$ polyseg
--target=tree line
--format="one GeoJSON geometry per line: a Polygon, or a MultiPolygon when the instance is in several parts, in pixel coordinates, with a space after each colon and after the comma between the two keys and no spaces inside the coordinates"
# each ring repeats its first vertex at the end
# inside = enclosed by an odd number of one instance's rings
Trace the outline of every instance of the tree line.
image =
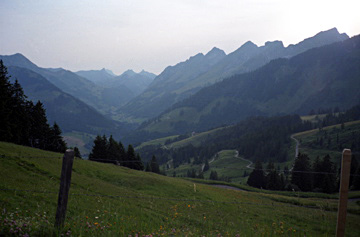
{"type": "Polygon", "coordinates": [[[139,153],[136,153],[132,145],[130,143],[126,150],[124,146],[121,141],[117,142],[111,134],[108,140],[105,134],[104,136],[97,135],[94,141],[94,144],[91,152],[89,155],[89,160],[98,162],[107,163],[112,163],[116,164],[133,169],[138,170],[143,170],[154,173],[163,174],[160,170],[159,165],[155,156],[153,155],[150,161],[144,167],[144,164],[139,153]]]}
{"type": "Polygon", "coordinates": [[[61,128],[55,123],[51,127],[48,122],[43,104],[39,100],[35,105],[32,101],[27,100],[27,96],[24,93],[23,89],[16,79],[14,83],[11,83],[10,78],[8,74],[7,69],[4,65],[2,60],[0,60],[0,140],[26,146],[57,152],[65,152],[66,148],[66,144],[61,135],[61,128]]]}
{"type": "Polygon", "coordinates": [[[161,146],[145,146],[138,151],[147,159],[154,155],[159,158],[159,163],[162,164],[172,160],[174,169],[182,164],[204,164],[215,154],[220,151],[226,149],[237,149],[241,155],[250,160],[254,161],[259,160],[263,162],[271,161],[276,162],[283,162],[288,160],[287,150],[291,143],[290,134],[314,128],[313,123],[306,121],[302,121],[298,115],[286,115],[288,116],[270,117],[255,117],[249,118],[235,125],[219,130],[214,133],[210,133],[198,147],[191,144],[178,148],[165,149],[161,146]]]}
{"type": "MultiPolygon", "coordinates": [[[[269,162],[265,170],[263,168],[263,164],[259,160],[255,164],[255,169],[251,172],[247,182],[247,184],[253,187],[274,190],[301,191],[306,191],[330,193],[338,192],[339,186],[339,171],[331,160],[330,156],[327,155],[322,158],[317,157],[315,161],[311,164],[309,157],[306,154],[300,153],[295,160],[294,165],[291,171],[286,166],[282,172],[276,168],[272,162],[269,162]]],[[[350,185],[353,190],[360,190],[360,176],[353,176],[350,181],[350,185]]],[[[356,175],[360,175],[360,166],[354,158],[353,160],[351,168],[351,173],[355,173],[356,175]]]]}

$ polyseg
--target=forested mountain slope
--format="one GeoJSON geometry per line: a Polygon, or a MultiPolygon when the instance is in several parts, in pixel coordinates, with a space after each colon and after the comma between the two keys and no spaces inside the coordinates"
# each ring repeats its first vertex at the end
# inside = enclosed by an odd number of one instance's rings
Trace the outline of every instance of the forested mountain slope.
{"type": "MultiPolygon", "coordinates": [[[[289,59],[277,59],[257,70],[249,73],[237,75],[203,89],[189,98],[175,105],[160,116],[143,124],[138,131],[142,138],[151,133],[158,135],[179,134],[186,132],[205,130],[225,124],[235,123],[249,116],[260,115],[275,115],[295,113],[306,114],[313,109],[338,107],[346,109],[357,104],[360,100],[360,35],[345,41],[313,49],[289,59]]],[[[134,134],[134,138],[138,135],[134,134]]]]}

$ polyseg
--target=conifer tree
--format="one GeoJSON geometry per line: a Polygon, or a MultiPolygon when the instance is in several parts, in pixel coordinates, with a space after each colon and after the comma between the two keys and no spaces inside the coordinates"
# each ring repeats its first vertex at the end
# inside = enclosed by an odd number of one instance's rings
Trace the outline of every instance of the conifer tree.
{"type": "Polygon", "coordinates": [[[320,190],[322,185],[321,186],[322,178],[323,178],[322,174],[319,174],[319,172],[322,172],[321,162],[319,156],[317,156],[313,164],[312,169],[314,171],[313,178],[313,188],[315,191],[320,190]]]}
{"type": "Polygon", "coordinates": [[[55,121],[54,126],[50,128],[50,133],[48,138],[47,141],[46,149],[51,151],[64,153],[66,150],[66,144],[61,135],[61,130],[55,121]]]}
{"type": "Polygon", "coordinates": [[[311,175],[308,174],[311,170],[309,158],[306,154],[303,154],[299,153],[297,158],[295,160],[294,166],[292,172],[292,176],[291,183],[297,185],[300,189],[302,191],[311,191],[312,187],[311,182],[311,175]]]}
{"type": "Polygon", "coordinates": [[[94,145],[90,154],[89,155],[89,160],[106,160],[107,158],[107,140],[105,136],[102,137],[99,135],[98,134],[94,141],[94,145]]]}
{"type": "Polygon", "coordinates": [[[218,175],[216,171],[211,171],[210,175],[209,179],[210,177],[210,180],[218,180],[218,175]]]}
{"type": "Polygon", "coordinates": [[[127,154],[126,152],[127,161],[124,166],[128,167],[129,168],[134,169],[136,167],[135,162],[136,160],[136,156],[135,151],[132,145],[130,145],[132,144],[128,145],[127,154]]]}
{"type": "Polygon", "coordinates": [[[323,174],[322,173],[323,176],[321,184],[322,191],[326,193],[331,193],[336,191],[336,178],[334,165],[329,155],[327,154],[323,159],[321,165],[322,170],[323,174]]]}
{"type": "Polygon", "coordinates": [[[250,174],[248,179],[247,184],[253,187],[260,188],[266,188],[265,177],[262,164],[259,160],[255,164],[255,168],[250,174]]]}
{"type": "Polygon", "coordinates": [[[79,147],[74,147],[74,156],[79,158],[82,159],[82,157],[79,149],[77,148],[79,147]]]}
{"type": "Polygon", "coordinates": [[[209,163],[207,159],[205,159],[205,163],[203,171],[204,172],[208,171],[210,168],[209,163]]]}
{"type": "Polygon", "coordinates": [[[151,167],[149,162],[148,162],[145,169],[146,172],[151,172],[151,167]]]}
{"type": "Polygon", "coordinates": [[[153,155],[151,160],[150,167],[151,165],[151,170],[152,172],[160,174],[160,170],[159,165],[157,162],[157,159],[156,159],[155,155],[153,155]]]}
{"type": "Polygon", "coordinates": [[[139,170],[144,170],[144,166],[140,156],[139,154],[136,154],[134,165],[134,169],[139,170]]]}
{"type": "Polygon", "coordinates": [[[33,147],[36,147],[42,149],[46,149],[46,148],[51,130],[46,117],[46,113],[42,103],[38,101],[33,108],[31,112],[32,121],[33,123],[31,127],[30,134],[32,135],[32,139],[31,143],[33,147]]]}
{"type": "Polygon", "coordinates": [[[276,169],[275,168],[274,164],[271,162],[268,163],[267,169],[268,173],[266,177],[266,188],[270,190],[281,190],[280,183],[280,178],[276,169]]]}
{"type": "Polygon", "coordinates": [[[122,148],[124,148],[120,146],[120,144],[113,139],[112,135],[110,135],[110,136],[107,149],[107,159],[115,161],[121,161],[123,158],[123,154],[122,148]]]}
{"type": "Polygon", "coordinates": [[[10,77],[7,74],[7,68],[3,65],[3,61],[1,59],[0,62],[0,115],[1,113],[0,120],[0,140],[3,141],[8,141],[8,139],[12,137],[10,126],[10,121],[11,109],[9,105],[9,103],[11,99],[11,89],[10,91],[11,84],[9,80],[10,77]]]}

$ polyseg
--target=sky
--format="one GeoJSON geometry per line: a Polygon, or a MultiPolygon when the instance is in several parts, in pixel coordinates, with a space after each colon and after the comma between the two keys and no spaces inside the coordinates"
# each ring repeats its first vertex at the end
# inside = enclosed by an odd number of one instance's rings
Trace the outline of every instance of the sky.
{"type": "Polygon", "coordinates": [[[249,40],[260,46],[267,41],[282,40],[285,46],[297,43],[322,31],[336,27],[340,33],[347,33],[350,37],[360,34],[359,0],[221,0],[78,0],[63,0],[59,1],[49,0],[0,0],[0,56],[21,53],[40,67],[64,68],[72,71],[110,69],[117,75],[129,69],[137,72],[144,70],[158,74],[168,66],[177,64],[200,52],[205,54],[215,46],[229,54],[249,40]]]}

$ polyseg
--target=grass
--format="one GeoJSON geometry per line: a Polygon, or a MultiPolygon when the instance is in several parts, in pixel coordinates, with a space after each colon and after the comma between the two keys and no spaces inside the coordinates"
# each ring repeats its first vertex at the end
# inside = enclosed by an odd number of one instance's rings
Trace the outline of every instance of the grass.
{"type": "Polygon", "coordinates": [[[205,178],[209,178],[211,171],[216,171],[219,177],[224,176],[226,176],[230,178],[232,182],[245,184],[247,181],[248,176],[244,177],[244,172],[246,171],[249,175],[253,169],[249,169],[245,166],[249,165],[249,161],[247,161],[235,156],[237,151],[233,150],[224,150],[220,152],[219,152],[217,157],[213,162],[209,164],[211,169],[204,173],[205,177],[205,178]]]}
{"type": "Polygon", "coordinates": [[[195,133],[194,135],[190,137],[170,144],[169,143],[169,147],[172,148],[177,148],[189,145],[191,144],[196,147],[201,145],[204,141],[205,142],[208,137],[214,134],[220,130],[224,129],[226,127],[221,127],[219,128],[218,128],[204,132],[199,133],[195,133]]]}
{"type": "MultiPolygon", "coordinates": [[[[16,235],[54,236],[58,235],[93,236],[155,235],[178,236],[227,236],[275,236],[279,235],[296,236],[330,236],[335,234],[336,218],[336,199],[290,197],[276,193],[247,192],[222,189],[205,184],[195,183],[191,180],[186,180],[137,171],[109,164],[104,164],[75,159],[74,163],[67,215],[64,228],[57,232],[53,228],[57,203],[62,154],[52,153],[0,142],[0,209],[0,236],[8,236],[17,231],[16,235]],[[307,204],[315,208],[306,208],[307,204]]],[[[360,236],[359,205],[354,202],[349,202],[350,213],[347,218],[346,232],[347,236],[360,236]]]]}
{"type": "Polygon", "coordinates": [[[137,150],[147,146],[162,145],[164,145],[167,140],[171,140],[176,138],[180,135],[172,135],[174,136],[170,136],[156,139],[141,143],[140,145],[135,148],[137,150]]]}

